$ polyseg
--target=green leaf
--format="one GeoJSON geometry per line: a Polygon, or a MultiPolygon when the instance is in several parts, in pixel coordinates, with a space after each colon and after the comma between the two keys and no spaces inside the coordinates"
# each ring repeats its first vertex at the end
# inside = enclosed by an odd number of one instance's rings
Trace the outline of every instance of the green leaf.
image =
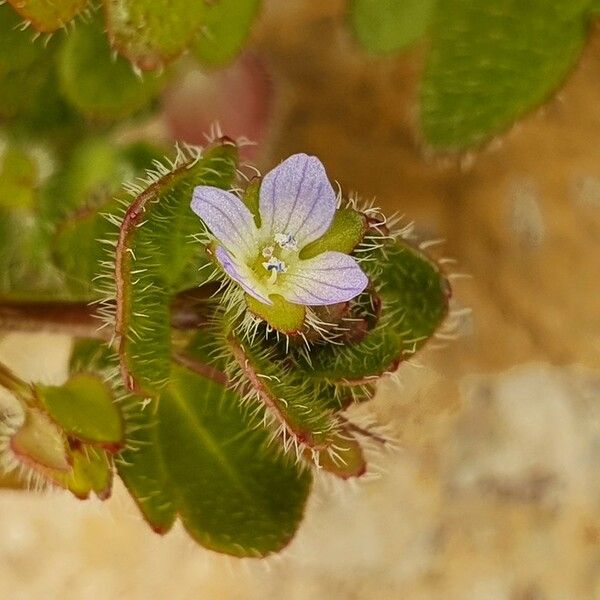
{"type": "Polygon", "coordinates": [[[121,368],[127,374],[126,382],[130,390],[149,397],[167,383],[171,367],[171,296],[181,288],[183,275],[188,286],[194,283],[189,279],[190,265],[196,272],[201,264],[202,244],[193,242],[191,236],[201,230],[200,222],[189,207],[193,188],[197,185],[209,185],[225,188],[230,187],[236,174],[237,146],[228,139],[223,139],[204,152],[201,158],[195,155],[186,157],[170,172],[154,178],[130,205],[124,217],[116,250],[117,316],[117,331],[120,337],[121,368]]]}
{"type": "Polygon", "coordinates": [[[65,38],[59,54],[59,70],[61,89],[67,100],[85,116],[98,119],[119,119],[132,114],[148,105],[151,100],[160,90],[165,77],[150,74],[143,78],[136,76],[128,61],[120,57],[113,58],[105,35],[98,25],[92,22],[78,27],[65,38]]]}
{"type": "Polygon", "coordinates": [[[310,357],[310,365],[305,363],[305,372],[309,376],[335,383],[354,384],[368,384],[383,373],[394,370],[401,361],[413,355],[435,332],[447,315],[450,290],[447,280],[435,264],[419,251],[403,242],[399,241],[387,245],[373,263],[363,263],[363,267],[371,274],[376,287],[376,292],[381,301],[381,315],[377,323],[360,341],[339,347],[315,348],[310,357]]]}
{"type": "Polygon", "coordinates": [[[38,165],[31,154],[26,152],[22,149],[14,146],[8,146],[3,152],[0,147],[0,207],[11,209],[32,209],[36,198],[36,192],[40,182],[38,165]]]}
{"type": "Polygon", "coordinates": [[[209,6],[203,24],[203,35],[198,38],[193,46],[193,52],[197,59],[206,66],[217,67],[225,65],[234,59],[240,51],[248,36],[253,22],[260,6],[260,0],[220,0],[209,6]]]}
{"type": "Polygon", "coordinates": [[[10,438],[10,446],[16,458],[26,466],[35,470],[44,476],[49,470],[54,471],[66,472],[70,471],[70,460],[67,451],[65,438],[62,433],[46,414],[34,408],[29,408],[25,413],[25,420],[23,426],[10,438]]]}
{"type": "MultiPolygon", "coordinates": [[[[355,34],[358,40],[365,49],[376,54],[393,52],[401,50],[423,37],[429,27],[437,0],[350,0],[350,21],[355,34]]],[[[444,2],[440,1],[442,11],[444,2]]]]}
{"type": "Polygon", "coordinates": [[[112,489],[113,473],[111,460],[105,451],[86,445],[71,451],[72,467],[68,475],[59,475],[56,480],[80,499],[87,499],[92,491],[103,501],[110,496],[112,489]]]}
{"type": "Polygon", "coordinates": [[[285,334],[292,335],[297,334],[302,331],[306,314],[306,310],[305,306],[291,303],[287,301],[281,296],[277,294],[270,295],[273,305],[267,305],[261,302],[246,293],[244,296],[247,307],[251,313],[267,322],[275,330],[285,334]]]}
{"type": "MultiPolygon", "coordinates": [[[[262,556],[279,550],[291,540],[302,518],[311,480],[310,473],[282,454],[275,445],[269,444],[269,432],[252,421],[233,392],[190,371],[174,366],[172,381],[152,407],[157,411],[155,418],[148,413],[155,444],[140,444],[138,450],[124,453],[125,464],[119,466],[119,472],[140,504],[146,517],[160,517],[161,521],[150,521],[154,528],[165,531],[175,510],[194,539],[207,548],[237,556],[262,556]],[[160,500],[163,511],[158,511],[158,502],[152,502],[153,497],[160,500]]],[[[149,429],[143,429],[141,442],[149,429]]]]}
{"type": "Polygon", "coordinates": [[[35,389],[38,400],[52,418],[62,429],[66,434],[84,442],[95,444],[99,444],[108,449],[117,449],[123,444],[123,425],[120,413],[115,404],[110,390],[107,385],[94,375],[81,373],[73,376],[64,384],[60,386],[52,386],[36,385],[35,389]]]}
{"type": "Polygon", "coordinates": [[[578,58],[586,38],[586,21],[582,10],[573,10],[571,0],[488,0],[481,2],[466,0],[443,0],[434,20],[431,47],[421,93],[421,124],[425,141],[435,149],[446,151],[460,151],[483,142],[507,129],[513,122],[544,101],[560,86],[578,58]]]}
{"type": "Polygon", "coordinates": [[[62,27],[66,24],[88,5],[89,0],[8,0],[15,10],[39,32],[52,32],[62,27]]]}
{"type": "Polygon", "coordinates": [[[84,338],[74,339],[73,346],[69,363],[69,373],[94,372],[102,372],[114,366],[114,354],[108,343],[99,340],[84,338]]]}
{"type": "Polygon", "coordinates": [[[300,256],[301,259],[308,259],[327,251],[335,251],[350,254],[358,245],[362,240],[366,231],[367,226],[366,217],[362,214],[350,208],[343,208],[336,211],[331,225],[327,232],[321,237],[301,249],[300,256]]]}
{"type": "Polygon", "coordinates": [[[205,21],[208,5],[204,0],[104,0],[106,19],[106,26],[111,44],[117,51],[143,70],[152,70],[164,65],[182,53],[200,33],[200,29],[205,21]]]}
{"type": "Polygon", "coordinates": [[[153,401],[150,405],[142,405],[138,397],[129,397],[124,400],[127,408],[124,412],[127,425],[126,433],[127,445],[116,461],[117,470],[124,483],[144,517],[155,532],[165,534],[172,528],[177,516],[177,510],[173,496],[173,490],[169,481],[167,467],[164,461],[159,434],[159,424],[156,414],[158,403],[153,401]]]}

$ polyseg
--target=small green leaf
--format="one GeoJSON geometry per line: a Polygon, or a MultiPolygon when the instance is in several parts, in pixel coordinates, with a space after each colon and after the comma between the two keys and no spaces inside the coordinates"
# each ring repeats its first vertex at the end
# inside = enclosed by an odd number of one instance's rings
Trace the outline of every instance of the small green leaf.
{"type": "MultiPolygon", "coordinates": [[[[319,453],[318,458],[318,466],[328,472],[333,474],[342,479],[358,478],[365,474],[367,467],[362,448],[355,438],[347,431],[342,431],[331,438],[330,447],[329,451],[319,453]]],[[[306,459],[310,461],[313,460],[312,452],[307,449],[304,453],[306,459]]]]}
{"type": "Polygon", "coordinates": [[[105,451],[87,445],[71,451],[72,465],[70,473],[57,478],[57,482],[63,485],[77,497],[81,499],[87,499],[92,491],[102,500],[107,499],[111,494],[113,476],[111,460],[105,451]]]}
{"type": "Polygon", "coordinates": [[[209,6],[203,24],[203,35],[196,40],[193,46],[193,51],[197,59],[204,65],[214,67],[222,66],[233,60],[240,51],[249,34],[251,26],[257,14],[260,4],[260,0],[220,0],[209,6]]]}
{"type": "Polygon", "coordinates": [[[145,107],[160,90],[164,81],[163,77],[148,75],[142,79],[136,76],[128,62],[120,57],[113,58],[105,35],[96,23],[78,26],[65,39],[59,55],[59,69],[61,89],[64,95],[73,106],[86,116],[99,119],[117,119],[125,117],[145,107]]]}
{"type": "Polygon", "coordinates": [[[49,386],[37,385],[35,388],[38,399],[52,418],[68,435],[89,443],[99,444],[105,447],[114,449],[120,447],[123,442],[123,425],[120,413],[113,401],[112,395],[107,385],[95,376],[83,373],[72,376],[63,386],[49,386]]]}
{"type": "Polygon", "coordinates": [[[9,146],[4,151],[0,150],[0,207],[11,209],[19,208],[28,209],[32,208],[36,198],[36,192],[39,185],[39,168],[32,155],[17,147],[9,146]]]}
{"type": "Polygon", "coordinates": [[[502,132],[528,111],[544,102],[565,79],[581,52],[587,29],[583,10],[573,10],[571,0],[488,0],[481,2],[466,0],[444,0],[436,14],[433,25],[431,48],[421,92],[421,125],[426,142],[436,149],[446,151],[460,151],[484,142],[494,135],[502,132]]]}
{"type": "Polygon", "coordinates": [[[62,27],[66,24],[88,5],[89,0],[7,0],[20,15],[22,18],[31,23],[36,30],[40,32],[52,32],[62,27]]]}
{"type": "MultiPolygon", "coordinates": [[[[429,26],[436,2],[436,0],[350,0],[350,20],[357,39],[366,50],[373,53],[388,53],[401,50],[423,37],[429,26]]],[[[441,1],[442,6],[441,10],[445,10],[441,1]]]]}
{"type": "Polygon", "coordinates": [[[305,306],[288,302],[281,296],[277,294],[270,295],[270,300],[274,303],[268,306],[245,293],[245,300],[249,311],[266,322],[276,330],[282,333],[290,335],[298,334],[303,328],[306,314],[306,310],[305,306]]]}
{"type": "Polygon", "coordinates": [[[208,5],[204,0],[104,0],[106,19],[106,26],[111,44],[117,51],[143,70],[152,70],[164,65],[182,53],[200,33],[200,29],[205,21],[208,5]]]}
{"type": "Polygon", "coordinates": [[[25,421],[23,425],[10,439],[10,446],[16,458],[25,465],[45,475],[48,470],[66,472],[70,470],[70,462],[64,436],[55,424],[50,420],[46,414],[34,408],[30,408],[25,413],[25,421]]]}
{"type": "Polygon", "coordinates": [[[336,211],[331,226],[325,234],[302,249],[300,253],[300,259],[308,259],[327,251],[335,251],[350,254],[362,240],[366,231],[367,225],[365,216],[358,212],[350,208],[343,208],[336,211]]]}
{"type": "Polygon", "coordinates": [[[84,338],[75,339],[69,363],[69,369],[70,373],[93,372],[100,372],[113,366],[113,360],[114,354],[108,343],[99,340],[84,338]]]}

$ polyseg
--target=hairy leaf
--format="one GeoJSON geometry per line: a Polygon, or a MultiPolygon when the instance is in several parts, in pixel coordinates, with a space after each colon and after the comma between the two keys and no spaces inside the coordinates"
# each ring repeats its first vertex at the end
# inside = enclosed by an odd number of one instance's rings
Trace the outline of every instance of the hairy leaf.
{"type": "Polygon", "coordinates": [[[106,19],[106,25],[112,46],[121,54],[143,70],[152,70],[164,65],[182,53],[199,34],[200,27],[205,23],[208,5],[204,0],[104,0],[106,19]]]}
{"type": "MultiPolygon", "coordinates": [[[[358,40],[365,49],[373,53],[388,53],[401,50],[416,41],[424,35],[430,23],[435,6],[437,0],[350,0],[350,21],[355,34],[358,40]]],[[[440,0],[441,10],[444,10],[443,6],[444,2],[440,0]]]]}
{"type": "Polygon", "coordinates": [[[200,264],[201,245],[189,238],[200,230],[198,219],[189,208],[193,187],[201,184],[227,188],[232,184],[237,164],[237,148],[233,142],[225,139],[204,152],[202,157],[192,156],[186,158],[170,172],[156,174],[153,181],[134,200],[127,211],[122,223],[116,253],[117,313],[117,331],[120,336],[120,353],[122,369],[128,389],[144,395],[151,395],[166,384],[171,370],[171,321],[170,306],[172,293],[180,288],[182,275],[187,277],[191,263],[195,260],[200,264]]]}
{"type": "Polygon", "coordinates": [[[193,51],[196,57],[202,64],[215,67],[224,65],[233,60],[240,51],[247,37],[260,5],[260,0],[220,0],[209,6],[203,24],[203,35],[196,40],[193,46],[193,51]]]}
{"type": "MultiPolygon", "coordinates": [[[[291,540],[301,519],[310,486],[310,473],[282,455],[276,446],[268,444],[269,433],[252,422],[234,394],[220,385],[182,368],[174,367],[171,383],[162,391],[158,404],[153,401],[154,418],[149,411],[146,417],[152,433],[154,444],[140,444],[137,450],[124,452],[124,464],[118,466],[121,475],[155,529],[164,531],[170,526],[172,517],[177,513],[188,531],[199,543],[210,549],[238,556],[262,556],[279,550],[291,540]]],[[[139,430],[144,441],[148,428],[139,430]]]]}
{"type": "Polygon", "coordinates": [[[571,0],[487,0],[480,2],[465,0],[444,0],[439,3],[433,25],[431,49],[422,87],[421,100],[421,124],[425,141],[436,150],[459,151],[484,142],[494,135],[503,131],[525,113],[545,101],[563,81],[579,55],[586,37],[586,22],[583,9],[574,10],[571,0]]]}
{"type": "Polygon", "coordinates": [[[42,32],[52,32],[64,26],[89,4],[89,0],[7,0],[20,15],[22,18],[31,23],[36,30],[42,32]]]}

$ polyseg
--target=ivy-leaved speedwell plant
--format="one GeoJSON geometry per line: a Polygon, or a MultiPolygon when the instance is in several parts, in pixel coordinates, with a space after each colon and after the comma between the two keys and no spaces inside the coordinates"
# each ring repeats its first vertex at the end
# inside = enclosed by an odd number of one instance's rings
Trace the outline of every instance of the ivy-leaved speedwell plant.
{"type": "Polygon", "coordinates": [[[195,540],[210,549],[239,556],[263,556],[282,549],[292,538],[301,521],[315,470],[344,479],[361,477],[369,469],[362,445],[375,435],[345,414],[349,404],[370,400],[377,382],[414,354],[438,329],[448,313],[449,285],[441,269],[378,210],[335,192],[318,158],[301,154],[289,157],[263,177],[238,165],[238,144],[220,137],[204,148],[182,147],[172,160],[156,161],[145,176],[125,185],[127,193],[74,214],[55,233],[57,267],[80,294],[83,273],[96,302],[77,321],[83,333],[74,345],[70,378],[63,385],[49,386],[23,381],[4,367],[0,372],[0,383],[18,402],[2,419],[2,457],[5,468],[18,469],[33,482],[63,486],[82,499],[93,493],[106,499],[116,471],[153,529],[164,534],[178,517],[195,540]],[[105,323],[99,330],[91,320],[99,314],[105,323]],[[92,232],[103,238],[78,243],[92,232]],[[77,253],[76,270],[68,259],[77,253]]]}

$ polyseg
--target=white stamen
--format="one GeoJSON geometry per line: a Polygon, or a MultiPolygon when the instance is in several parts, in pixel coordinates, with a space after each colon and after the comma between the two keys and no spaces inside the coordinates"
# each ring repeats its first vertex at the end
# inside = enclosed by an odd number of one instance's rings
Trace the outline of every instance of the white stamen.
{"type": "Polygon", "coordinates": [[[289,250],[297,251],[298,247],[296,239],[292,235],[288,233],[276,233],[274,236],[274,240],[281,248],[289,250]]]}
{"type": "Polygon", "coordinates": [[[274,247],[272,246],[268,246],[264,248],[263,249],[261,253],[263,257],[268,258],[272,257],[274,251],[274,247]]]}
{"type": "Polygon", "coordinates": [[[266,262],[263,262],[262,265],[265,269],[271,272],[271,275],[269,280],[272,284],[275,282],[279,273],[283,273],[287,271],[287,266],[284,262],[273,256],[266,262]]]}

